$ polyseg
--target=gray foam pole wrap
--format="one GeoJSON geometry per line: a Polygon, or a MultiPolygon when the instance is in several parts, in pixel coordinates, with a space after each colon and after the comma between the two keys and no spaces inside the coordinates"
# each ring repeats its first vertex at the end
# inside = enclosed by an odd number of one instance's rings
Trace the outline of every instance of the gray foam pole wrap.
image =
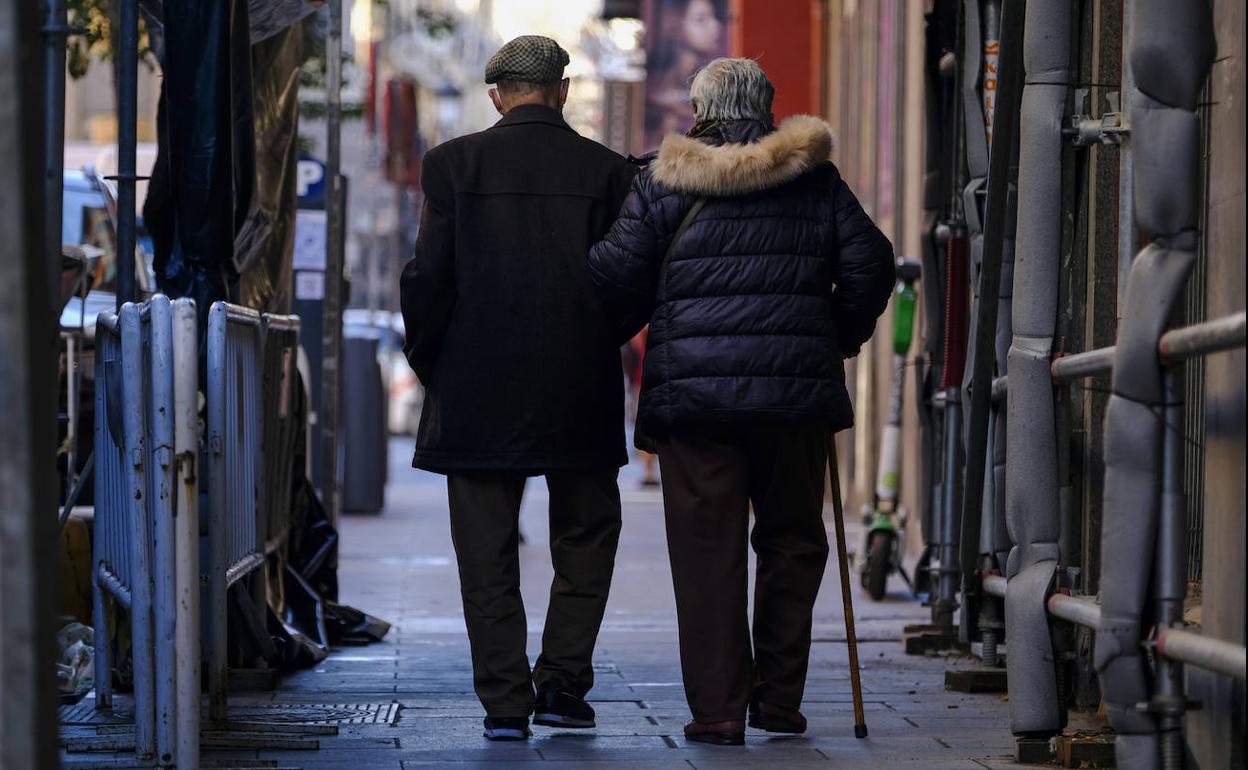
{"type": "Polygon", "coordinates": [[[990,411],[986,435],[985,470],[981,509],[979,540],[979,553],[992,555],[995,551],[996,517],[995,501],[996,497],[996,487],[994,470],[997,417],[990,411]]]}
{"type": "MultiPolygon", "coordinates": [[[[962,403],[967,406],[960,426],[960,439],[963,449],[973,455],[973,445],[970,392],[978,355],[975,337],[981,302],[980,289],[984,247],[984,217],[980,205],[980,192],[986,190],[989,171],[989,149],[985,124],[987,118],[979,85],[984,66],[984,38],[980,12],[980,0],[964,0],[962,67],[962,102],[965,130],[965,154],[969,180],[963,191],[963,208],[968,236],[969,275],[971,291],[970,325],[967,331],[965,364],[960,389],[962,403]]],[[[955,546],[961,549],[961,538],[965,535],[961,512],[947,512],[958,524],[954,537],[955,546]]],[[[960,636],[966,639],[969,629],[965,617],[968,602],[962,601],[963,618],[959,625],[960,636]]],[[[973,566],[959,561],[959,565],[964,571],[973,566]]]]}
{"type": "MultiPolygon", "coordinates": [[[[1120,325],[1111,398],[1106,413],[1104,504],[1105,513],[1102,530],[1101,623],[1096,637],[1094,658],[1111,723],[1121,735],[1157,733],[1156,718],[1135,706],[1150,699],[1150,665],[1140,644],[1145,632],[1141,625],[1151,584],[1161,488],[1163,421],[1156,408],[1165,396],[1156,347],[1195,255],[1194,251],[1169,249],[1152,243],[1135,260],[1129,278],[1125,304],[1128,310],[1120,325]]],[[[1124,764],[1120,753],[1120,766],[1147,768],[1156,764],[1124,764]]]]}
{"type": "MultiPolygon", "coordinates": [[[[1017,222],[1017,182],[1011,182],[1008,190],[1006,231],[1003,247],[998,303],[998,323],[996,333],[996,358],[999,375],[1006,375],[1008,371],[1008,354],[1013,332],[1012,313],[1015,245],[1017,222]]],[[[1007,439],[1006,403],[994,405],[999,417],[994,422],[993,465],[994,496],[993,500],[995,537],[993,551],[999,567],[1005,572],[1009,552],[1013,544],[1010,538],[1005,513],[1005,502],[1007,439]]],[[[1015,177],[1017,174],[1017,155],[1012,163],[1015,177]]]]}
{"type": "Polygon", "coordinates": [[[1135,170],[1133,189],[1136,222],[1140,232],[1160,236],[1195,228],[1199,220],[1199,195],[1193,193],[1199,189],[1199,168],[1200,127],[1197,113],[1188,110],[1171,108],[1155,101],[1137,89],[1132,96],[1132,136],[1135,170]]]}
{"type": "MultiPolygon", "coordinates": [[[[1194,112],[1213,57],[1214,47],[1213,24],[1208,2],[1201,0],[1178,2],[1174,0],[1131,0],[1131,44],[1128,54],[1136,88],[1160,103],[1189,112],[1194,112]]],[[[1132,103],[1133,119],[1136,106],[1132,103]]]]}
{"type": "MultiPolygon", "coordinates": [[[[985,127],[985,118],[982,97],[978,88],[983,66],[983,38],[979,4],[981,0],[964,0],[963,31],[962,92],[963,107],[966,130],[966,159],[968,175],[972,180],[978,180],[981,184],[989,172],[989,152],[985,127]]],[[[963,197],[968,210],[975,208],[969,197],[963,197]]],[[[972,190],[972,186],[968,186],[965,196],[972,190]]]]}
{"type": "MultiPolygon", "coordinates": [[[[977,273],[982,259],[983,243],[983,223],[977,193],[984,187],[989,169],[989,152],[985,128],[985,116],[982,99],[978,87],[983,65],[983,40],[979,5],[981,0],[964,0],[961,81],[961,90],[965,138],[965,151],[968,182],[962,193],[963,211],[967,226],[969,241],[969,255],[972,279],[977,273]]],[[[979,282],[971,280],[972,292],[979,282]]],[[[967,373],[973,368],[968,360],[967,373]]]]}
{"type": "Polygon", "coordinates": [[[1013,545],[1009,535],[1008,524],[1005,515],[1005,499],[1007,424],[1003,405],[1000,414],[994,425],[993,458],[993,479],[994,535],[992,552],[1004,574],[1007,566],[1008,555],[1013,545]]]}
{"type": "MultiPolygon", "coordinates": [[[[971,307],[969,319],[977,319],[979,312],[979,274],[982,264],[984,244],[984,225],[978,193],[985,188],[989,167],[989,152],[985,128],[985,116],[981,94],[978,88],[983,66],[983,39],[980,15],[980,0],[964,0],[961,81],[962,108],[965,131],[965,155],[968,180],[962,192],[963,213],[967,228],[971,307]]],[[[968,394],[976,358],[972,327],[968,329],[967,350],[962,380],[960,388],[964,405],[969,403],[968,394]]],[[[970,420],[962,419],[960,439],[964,447],[968,445],[970,420]]]]}
{"type": "Polygon", "coordinates": [[[1135,155],[1134,198],[1136,223],[1141,234],[1155,241],[1138,254],[1129,273],[1115,353],[1111,395],[1105,419],[1105,467],[1101,591],[1102,617],[1096,638],[1094,659],[1111,723],[1117,732],[1116,749],[1118,766],[1149,770],[1161,766],[1157,720],[1137,706],[1152,699],[1152,671],[1140,645],[1147,631],[1143,625],[1154,574],[1162,484],[1165,391],[1157,347],[1195,258],[1199,212],[1199,131],[1195,107],[1212,59],[1212,24],[1206,2],[1175,3],[1164,0],[1133,0],[1130,22],[1132,43],[1128,54],[1137,87],[1131,102],[1132,147],[1135,155]]]}
{"type": "Polygon", "coordinates": [[[1021,110],[1018,205],[1012,314],[1013,338],[1008,354],[1009,390],[1007,405],[1005,508],[1009,536],[1015,544],[1006,567],[1009,584],[1006,601],[1011,727],[1015,734],[1054,734],[1064,726],[1058,701],[1054,650],[1045,603],[1053,584],[1058,555],[1059,509],[1057,445],[1053,386],[1050,371],[1061,261],[1061,203],[1062,124],[1070,78],[1071,0],[1027,3],[1025,22],[1024,62],[1026,77],[1021,110]]]}

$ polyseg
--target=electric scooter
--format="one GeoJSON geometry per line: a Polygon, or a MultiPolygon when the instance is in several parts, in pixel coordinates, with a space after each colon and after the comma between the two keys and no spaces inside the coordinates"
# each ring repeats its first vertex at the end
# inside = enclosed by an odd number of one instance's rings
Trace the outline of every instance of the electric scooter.
{"type": "Polygon", "coordinates": [[[865,512],[864,560],[861,576],[862,586],[873,600],[880,601],[885,597],[888,576],[894,572],[900,574],[913,593],[914,587],[901,562],[905,529],[908,513],[899,503],[899,482],[901,425],[905,376],[908,355],[913,336],[917,292],[915,286],[921,275],[921,264],[916,260],[899,259],[897,265],[898,282],[895,290],[893,347],[895,368],[888,421],[883,429],[874,502],[865,512]]]}

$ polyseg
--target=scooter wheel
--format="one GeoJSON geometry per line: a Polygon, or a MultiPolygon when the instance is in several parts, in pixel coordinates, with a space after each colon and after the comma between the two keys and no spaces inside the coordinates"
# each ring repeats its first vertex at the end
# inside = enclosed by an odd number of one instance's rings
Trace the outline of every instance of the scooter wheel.
{"type": "Polygon", "coordinates": [[[864,575],[864,585],[869,596],[876,601],[881,601],[886,595],[887,578],[890,571],[892,546],[889,535],[881,531],[872,536],[869,547],[866,569],[864,575]]]}

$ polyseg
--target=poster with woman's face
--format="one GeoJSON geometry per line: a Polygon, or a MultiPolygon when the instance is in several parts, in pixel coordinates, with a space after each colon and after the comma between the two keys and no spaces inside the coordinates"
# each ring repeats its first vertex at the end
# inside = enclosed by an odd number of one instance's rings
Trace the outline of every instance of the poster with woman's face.
{"type": "Polygon", "coordinates": [[[689,83],[696,71],[715,58],[726,56],[728,51],[727,0],[646,0],[644,7],[647,45],[647,69],[645,123],[645,146],[650,149],[657,148],[666,133],[687,131],[693,125],[693,113],[689,103],[689,83]]]}

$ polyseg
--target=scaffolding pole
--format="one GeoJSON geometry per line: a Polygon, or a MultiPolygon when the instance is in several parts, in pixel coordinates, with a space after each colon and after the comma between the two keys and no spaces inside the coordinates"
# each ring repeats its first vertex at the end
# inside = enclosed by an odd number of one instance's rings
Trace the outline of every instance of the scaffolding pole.
{"type": "Polygon", "coordinates": [[[341,171],[341,128],[342,42],[342,0],[329,0],[329,23],[326,48],[327,72],[327,145],[326,164],[327,186],[327,242],[325,292],[323,311],[322,395],[318,419],[322,437],[322,502],[331,521],[336,525],[341,509],[339,474],[339,439],[341,416],[341,382],[343,245],[345,195],[341,171]]]}
{"type": "Polygon", "coordinates": [[[117,238],[116,307],[119,312],[122,304],[137,300],[135,272],[136,219],[137,88],[138,66],[138,0],[122,0],[120,4],[118,44],[117,105],[118,149],[117,176],[117,238]]]}
{"type": "Polygon", "coordinates": [[[45,179],[44,184],[45,236],[45,258],[59,263],[62,246],[61,239],[62,226],[65,101],[66,42],[69,31],[65,0],[46,0],[43,32],[45,45],[44,68],[45,87],[44,92],[45,179]]]}

